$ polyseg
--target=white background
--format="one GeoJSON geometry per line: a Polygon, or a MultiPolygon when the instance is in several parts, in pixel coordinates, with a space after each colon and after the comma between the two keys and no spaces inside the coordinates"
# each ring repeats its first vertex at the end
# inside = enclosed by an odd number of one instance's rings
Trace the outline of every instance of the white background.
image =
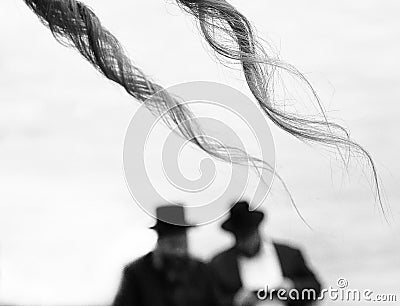
{"type": "MultiPolygon", "coordinates": [[[[123,264],[151,249],[156,236],[147,228],[153,221],[136,206],[125,184],[122,166],[122,150],[125,131],[138,104],[119,87],[103,78],[74,51],[60,46],[21,1],[1,0],[0,6],[0,303],[41,304],[45,305],[106,304],[113,299],[123,264]]],[[[352,137],[364,145],[375,158],[391,213],[392,225],[388,226],[384,221],[362,170],[367,170],[363,162],[354,161],[347,174],[336,157],[314,147],[309,147],[274,129],[279,171],[291,189],[299,208],[314,231],[310,231],[297,216],[281,186],[276,183],[263,208],[270,211],[265,233],[303,247],[310,262],[326,286],[335,286],[339,277],[347,278],[351,288],[371,289],[378,293],[399,293],[400,273],[400,210],[398,206],[400,165],[398,158],[399,145],[400,51],[400,3],[394,0],[310,1],[296,1],[234,0],[233,4],[255,24],[259,34],[279,50],[282,58],[306,73],[321,96],[329,115],[350,128],[352,137]]],[[[216,81],[230,85],[249,94],[240,72],[227,69],[216,62],[198,33],[191,18],[179,10],[172,1],[151,0],[141,1],[87,1],[103,22],[120,40],[136,64],[155,80],[165,86],[196,80],[216,81]]],[[[230,243],[229,237],[215,224],[193,230],[191,243],[193,253],[205,259],[230,243]]]]}

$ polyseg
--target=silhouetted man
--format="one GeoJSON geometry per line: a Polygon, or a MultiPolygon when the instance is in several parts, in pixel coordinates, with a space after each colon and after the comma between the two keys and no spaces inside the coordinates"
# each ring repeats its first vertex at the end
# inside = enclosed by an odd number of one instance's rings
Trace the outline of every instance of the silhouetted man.
{"type": "Polygon", "coordinates": [[[217,305],[209,269],[205,264],[190,257],[188,251],[187,229],[192,226],[185,221],[184,210],[182,206],[172,205],[158,208],[156,212],[158,220],[152,228],[159,234],[156,248],[151,252],[125,267],[119,291],[112,306],[213,306],[217,305]]]}
{"type": "Polygon", "coordinates": [[[265,239],[261,238],[259,227],[264,218],[264,213],[260,211],[250,211],[248,202],[240,201],[234,205],[231,209],[229,218],[222,225],[223,229],[233,234],[235,238],[235,246],[215,256],[210,263],[217,285],[219,300],[220,305],[287,305],[291,306],[310,305],[320,292],[320,285],[314,274],[306,264],[301,252],[297,249],[265,239]],[[307,293],[304,289],[315,291],[315,296],[311,293],[307,293]],[[292,290],[291,296],[288,294],[292,290]]]}

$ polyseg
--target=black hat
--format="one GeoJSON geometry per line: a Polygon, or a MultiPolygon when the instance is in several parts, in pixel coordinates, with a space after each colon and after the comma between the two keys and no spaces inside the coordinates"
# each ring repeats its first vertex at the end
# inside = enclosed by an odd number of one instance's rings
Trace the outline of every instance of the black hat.
{"type": "Polygon", "coordinates": [[[156,224],[149,228],[154,230],[160,235],[172,235],[180,232],[185,231],[189,228],[194,227],[194,225],[188,223],[185,218],[185,214],[184,207],[180,205],[166,205],[157,207],[156,212],[156,216],[157,220],[156,224]]]}
{"type": "Polygon", "coordinates": [[[264,213],[260,211],[254,210],[256,211],[249,211],[249,203],[246,201],[240,201],[233,205],[233,206],[230,210],[230,216],[226,221],[222,223],[221,227],[225,230],[231,232],[235,234],[239,233],[246,233],[258,227],[264,218],[264,213]]]}

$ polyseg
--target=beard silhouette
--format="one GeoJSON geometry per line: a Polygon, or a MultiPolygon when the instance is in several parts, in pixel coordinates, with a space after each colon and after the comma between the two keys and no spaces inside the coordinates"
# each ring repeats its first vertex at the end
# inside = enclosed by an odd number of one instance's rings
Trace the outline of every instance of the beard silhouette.
{"type": "Polygon", "coordinates": [[[249,258],[251,258],[257,255],[259,252],[261,248],[261,242],[258,242],[257,245],[254,246],[254,248],[245,248],[239,249],[239,253],[243,256],[249,258]]]}
{"type": "Polygon", "coordinates": [[[188,273],[189,268],[190,264],[189,256],[185,255],[186,256],[181,256],[173,255],[167,254],[169,255],[163,255],[162,261],[163,263],[162,267],[162,271],[166,277],[168,281],[175,283],[183,283],[187,281],[188,273]]]}

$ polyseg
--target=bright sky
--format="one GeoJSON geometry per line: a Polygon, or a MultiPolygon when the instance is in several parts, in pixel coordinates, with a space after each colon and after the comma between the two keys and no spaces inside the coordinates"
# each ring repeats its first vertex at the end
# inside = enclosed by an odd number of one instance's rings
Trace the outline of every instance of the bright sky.
{"type": "MultiPolygon", "coordinates": [[[[123,265],[151,249],[156,235],[146,228],[153,222],[132,200],[124,179],[122,155],[125,132],[138,104],[120,88],[101,77],[73,51],[60,46],[21,1],[3,0],[0,4],[1,27],[0,74],[0,303],[42,304],[40,305],[105,304],[113,299],[123,265]]],[[[400,52],[400,3],[395,0],[312,1],[302,2],[296,1],[234,0],[234,4],[255,24],[260,35],[280,51],[281,57],[306,73],[317,89],[330,116],[349,127],[352,136],[367,148],[377,162],[387,201],[391,206],[392,226],[385,224],[363,173],[364,165],[355,161],[347,174],[333,156],[314,147],[309,147],[274,129],[278,169],[290,188],[302,213],[314,230],[310,231],[295,213],[281,186],[275,184],[263,208],[270,212],[266,233],[305,248],[309,259],[326,285],[334,285],[338,277],[346,277],[352,287],[370,288],[380,292],[394,292],[400,283],[399,240],[400,228],[399,187],[400,163],[398,159],[399,144],[400,52]]],[[[108,28],[119,38],[136,64],[161,85],[167,86],[187,81],[204,80],[224,83],[249,94],[240,72],[227,69],[215,61],[197,32],[191,18],[183,13],[170,1],[155,0],[137,1],[94,1],[87,1],[108,28]]],[[[205,259],[230,243],[229,237],[218,229],[218,223],[194,230],[191,235],[193,253],[205,259]]]]}

